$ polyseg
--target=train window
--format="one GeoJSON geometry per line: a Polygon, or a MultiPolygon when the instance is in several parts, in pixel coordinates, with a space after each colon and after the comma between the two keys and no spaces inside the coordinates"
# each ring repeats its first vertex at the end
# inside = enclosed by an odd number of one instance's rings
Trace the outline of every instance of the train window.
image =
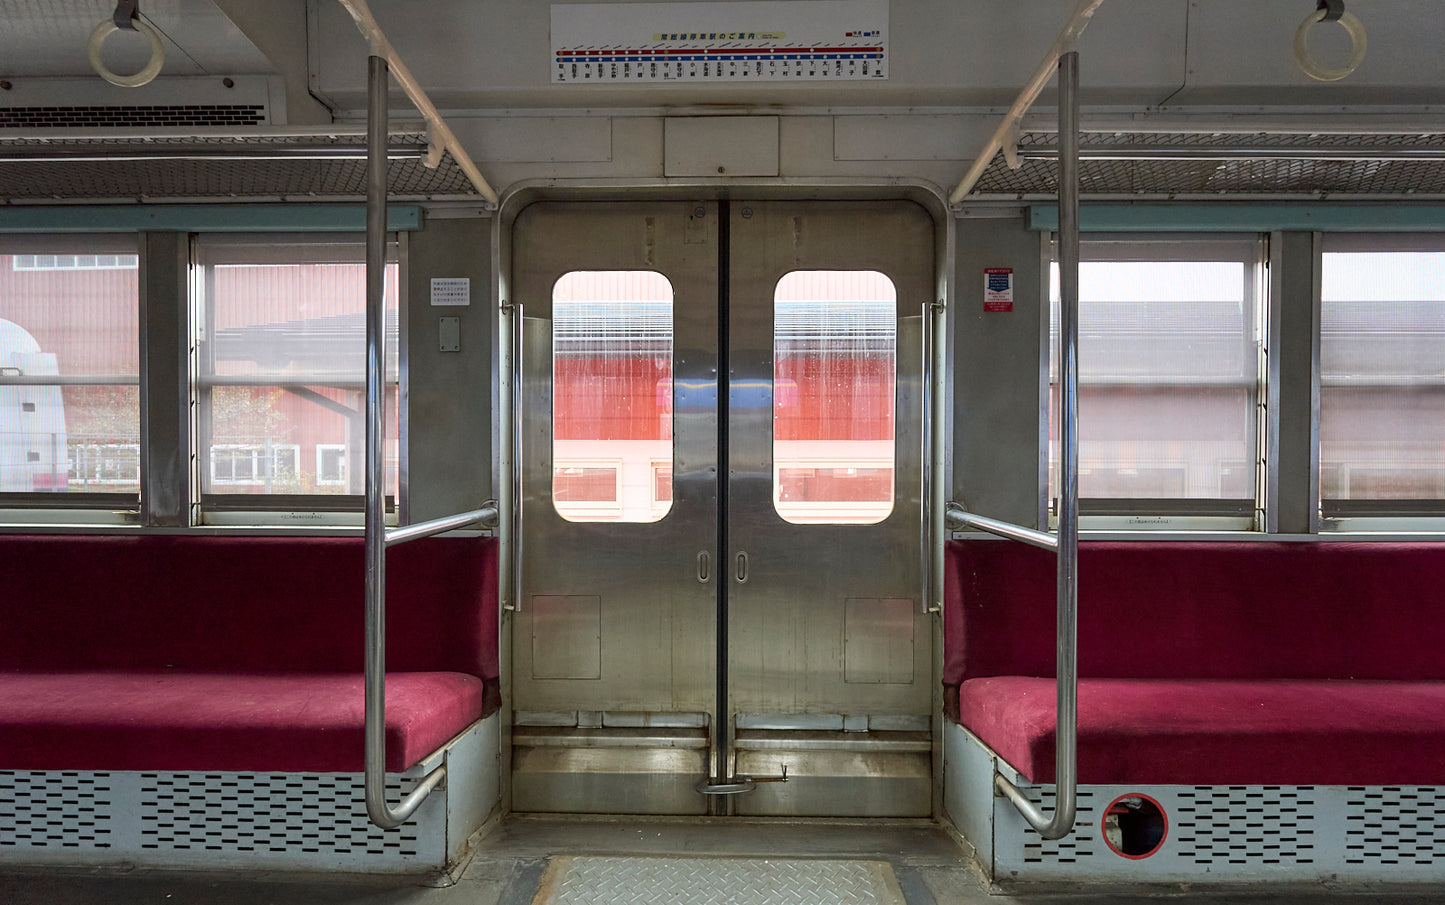
{"type": "MultiPolygon", "coordinates": [[[[1263,247],[1259,238],[1164,237],[1152,240],[1087,238],[1081,244],[1079,300],[1079,487],[1081,515],[1093,517],[1095,525],[1182,527],[1198,519],[1201,527],[1250,528],[1256,525],[1259,442],[1257,403],[1259,391],[1263,247]]],[[[1059,283],[1056,263],[1050,280],[1050,411],[1057,410],[1059,283]]],[[[1049,500],[1056,500],[1058,489],[1058,436],[1051,416],[1049,452],[1049,500]]]]}
{"type": "Polygon", "coordinates": [[[1403,236],[1325,236],[1322,257],[1320,364],[1319,476],[1322,514],[1325,518],[1445,515],[1445,341],[1445,235],[1403,236]]]}
{"type": "Polygon", "coordinates": [[[570,521],[657,522],[666,516],[672,506],[673,352],[673,290],[666,276],[652,271],[575,271],[562,276],[553,287],[553,503],[558,514],[570,521]]]}
{"type": "MultiPolygon", "coordinates": [[[[365,337],[365,246],[354,237],[327,238],[206,236],[198,240],[196,257],[204,286],[195,309],[195,403],[203,522],[222,522],[221,512],[359,509],[364,489],[365,337]]],[[[393,259],[385,267],[386,333],[386,387],[383,455],[386,494],[394,498],[398,487],[398,348],[399,268],[393,259]]]]}
{"type": "Polygon", "coordinates": [[[894,494],[896,340],[897,314],[895,286],[887,276],[875,271],[793,271],[778,281],[774,296],[773,501],[779,516],[792,523],[871,524],[883,521],[892,511],[894,494]]]}
{"type": "Polygon", "coordinates": [[[140,502],[139,292],[137,243],[134,237],[59,237],[8,237],[0,240],[0,494],[25,494],[15,506],[48,505],[134,509],[140,502]]]}

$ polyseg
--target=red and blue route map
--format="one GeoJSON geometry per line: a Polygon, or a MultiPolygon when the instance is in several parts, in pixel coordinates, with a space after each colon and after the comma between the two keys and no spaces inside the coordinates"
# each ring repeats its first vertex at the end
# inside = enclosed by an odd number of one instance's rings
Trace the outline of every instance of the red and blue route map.
{"type": "Polygon", "coordinates": [[[551,9],[552,82],[574,84],[736,81],[863,80],[887,79],[887,0],[749,0],[745,2],[708,2],[617,4],[554,4],[551,9]]]}

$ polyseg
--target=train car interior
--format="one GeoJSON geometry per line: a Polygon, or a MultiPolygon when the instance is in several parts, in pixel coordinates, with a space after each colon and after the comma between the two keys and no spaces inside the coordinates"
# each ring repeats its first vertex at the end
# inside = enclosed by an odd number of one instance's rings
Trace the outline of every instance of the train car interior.
{"type": "Polygon", "coordinates": [[[1430,902],[1445,895],[1445,4],[1413,0],[0,0],[0,901],[18,905],[772,903],[1430,902]]]}

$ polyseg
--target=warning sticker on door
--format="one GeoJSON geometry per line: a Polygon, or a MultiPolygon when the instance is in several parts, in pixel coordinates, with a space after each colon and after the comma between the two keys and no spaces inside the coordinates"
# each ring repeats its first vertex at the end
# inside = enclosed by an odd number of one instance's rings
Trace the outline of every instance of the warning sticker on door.
{"type": "Polygon", "coordinates": [[[1013,311],[1014,292],[1012,268],[985,268],[985,284],[984,311],[991,313],[1004,313],[1013,311]]]}

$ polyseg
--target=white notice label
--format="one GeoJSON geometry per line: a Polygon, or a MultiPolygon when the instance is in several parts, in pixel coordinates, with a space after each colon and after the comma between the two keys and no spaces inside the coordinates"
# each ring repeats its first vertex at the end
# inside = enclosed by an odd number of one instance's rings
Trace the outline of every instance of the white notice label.
{"type": "Polygon", "coordinates": [[[430,297],[432,306],[470,306],[470,278],[432,278],[430,282],[430,297]]]}

